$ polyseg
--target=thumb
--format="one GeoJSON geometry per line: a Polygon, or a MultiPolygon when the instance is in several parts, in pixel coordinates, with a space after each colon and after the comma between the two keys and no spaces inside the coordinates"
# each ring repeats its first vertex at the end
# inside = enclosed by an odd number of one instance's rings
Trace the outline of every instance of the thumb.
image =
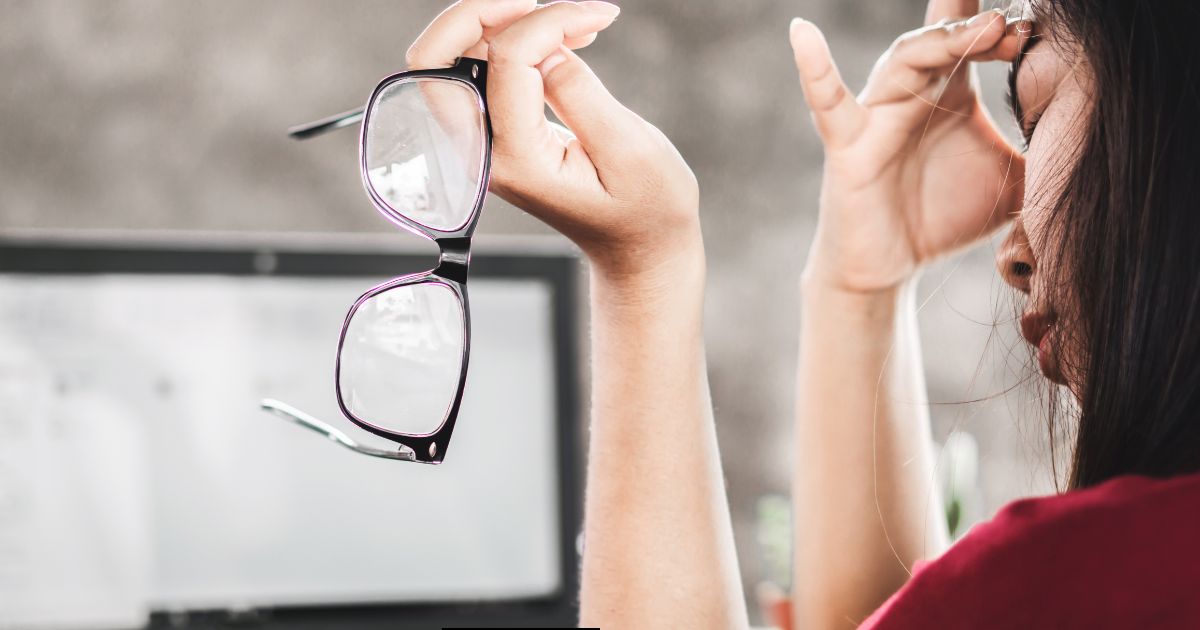
{"type": "Polygon", "coordinates": [[[818,132],[826,146],[843,146],[854,140],[865,121],[865,110],[856,100],[841,78],[823,34],[814,24],[800,18],[794,18],[790,25],[789,36],[806,101],[811,109],[818,132]]]}
{"type": "Polygon", "coordinates": [[[586,63],[567,47],[561,47],[538,66],[542,74],[546,101],[554,113],[576,137],[594,163],[599,167],[607,159],[616,157],[618,152],[610,149],[617,139],[635,137],[642,119],[615,99],[586,63]]]}

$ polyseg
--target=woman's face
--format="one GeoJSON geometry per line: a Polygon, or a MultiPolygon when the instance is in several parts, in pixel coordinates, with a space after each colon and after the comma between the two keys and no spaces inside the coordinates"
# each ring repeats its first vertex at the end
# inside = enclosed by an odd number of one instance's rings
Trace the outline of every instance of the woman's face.
{"type": "Polygon", "coordinates": [[[1026,140],[1023,206],[997,256],[999,270],[1007,283],[1029,296],[1021,322],[1022,335],[1036,348],[1040,368],[1049,379],[1059,384],[1078,385],[1079,376],[1063,366],[1080,364],[1069,359],[1065,344],[1069,337],[1059,323],[1071,320],[1065,310],[1071,305],[1052,303],[1046,282],[1055,275],[1048,267],[1056,262],[1049,227],[1050,213],[1062,190],[1063,178],[1071,165],[1089,109],[1088,85],[1090,76],[1081,55],[1069,54],[1070,46],[1054,39],[1054,32],[1039,25],[1024,52],[1015,63],[1011,89],[1014,109],[1026,140]]]}

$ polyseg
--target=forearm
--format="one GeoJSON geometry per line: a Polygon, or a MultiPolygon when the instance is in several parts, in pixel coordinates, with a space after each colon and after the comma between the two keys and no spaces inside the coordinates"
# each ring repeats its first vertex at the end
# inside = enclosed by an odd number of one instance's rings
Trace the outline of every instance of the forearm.
{"type": "Polygon", "coordinates": [[[941,553],[947,539],[939,495],[935,485],[928,413],[916,322],[915,281],[899,289],[873,294],[849,293],[808,284],[803,289],[795,440],[797,445],[794,481],[796,547],[794,578],[796,628],[853,627],[906,581],[914,561],[941,553]]]}
{"type": "Polygon", "coordinates": [[[653,281],[613,277],[592,268],[592,406],[581,598],[581,623],[608,628],[638,627],[739,628],[747,624],[705,370],[702,330],[704,267],[702,249],[680,259],[653,281]]]}

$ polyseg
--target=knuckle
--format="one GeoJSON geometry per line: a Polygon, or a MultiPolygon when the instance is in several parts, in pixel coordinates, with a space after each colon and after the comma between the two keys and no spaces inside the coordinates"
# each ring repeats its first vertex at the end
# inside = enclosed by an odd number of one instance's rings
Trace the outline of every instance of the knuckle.
{"type": "Polygon", "coordinates": [[[807,79],[806,83],[810,85],[818,85],[836,76],[835,67],[833,63],[825,63],[820,68],[815,70],[807,79]]]}
{"type": "Polygon", "coordinates": [[[943,25],[939,26],[936,32],[942,39],[957,34],[965,29],[965,22],[961,21],[957,21],[953,22],[949,22],[943,25]]]}
{"type": "Polygon", "coordinates": [[[517,49],[521,47],[521,42],[502,32],[499,36],[493,38],[491,42],[487,44],[487,63],[493,66],[502,67],[510,65],[517,57],[517,49]]]}
{"type": "Polygon", "coordinates": [[[831,109],[840,103],[847,93],[845,86],[839,81],[834,81],[826,80],[815,84],[811,91],[810,100],[813,110],[826,110],[831,109]]]}
{"type": "Polygon", "coordinates": [[[423,57],[423,48],[420,41],[418,41],[411,45],[407,50],[405,56],[406,64],[408,68],[413,69],[418,67],[423,57]]]}
{"type": "Polygon", "coordinates": [[[911,31],[901,35],[894,41],[889,50],[893,55],[901,53],[911,48],[916,44],[923,33],[922,31],[911,31]]]}
{"type": "Polygon", "coordinates": [[[894,52],[906,51],[926,43],[933,39],[941,37],[949,33],[956,23],[949,22],[945,19],[936,23],[904,33],[895,40],[890,50],[894,52]]]}
{"type": "Polygon", "coordinates": [[[512,58],[511,49],[512,42],[502,34],[489,43],[487,53],[489,64],[495,66],[503,66],[512,58]]]}
{"type": "Polygon", "coordinates": [[[875,68],[881,68],[889,66],[909,55],[914,46],[914,39],[905,34],[893,42],[893,43],[876,61],[875,68]]]}
{"type": "Polygon", "coordinates": [[[577,64],[568,61],[560,64],[552,69],[544,78],[545,83],[557,91],[570,94],[582,94],[590,87],[585,73],[581,72],[577,64]]]}

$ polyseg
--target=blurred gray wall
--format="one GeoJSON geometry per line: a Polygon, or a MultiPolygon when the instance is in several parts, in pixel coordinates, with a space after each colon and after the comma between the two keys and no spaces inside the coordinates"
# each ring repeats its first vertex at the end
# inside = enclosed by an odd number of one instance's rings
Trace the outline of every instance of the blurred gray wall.
{"type": "MultiPolygon", "coordinates": [[[[7,0],[0,34],[0,228],[105,228],[291,232],[389,232],[393,229],[372,210],[359,184],[354,133],[343,132],[299,145],[284,138],[284,127],[359,105],[379,78],[403,67],[404,50],[444,3],[440,0],[341,3],[305,1],[201,2],[7,0]]],[[[650,0],[624,3],[622,16],[583,55],[618,97],[670,136],[698,175],[710,273],[706,316],[712,389],[743,571],[749,588],[764,574],[753,525],[759,496],[787,492],[798,320],[798,279],[815,223],[822,153],[801,100],[786,34],[791,16],[804,16],[823,27],[849,84],[860,87],[874,60],[898,33],[919,26],[924,6],[916,0],[873,2],[866,0],[650,0]]],[[[1014,385],[1029,376],[1029,357],[1013,331],[1011,298],[992,270],[993,243],[930,270],[923,284],[922,326],[937,438],[959,429],[973,434],[981,444],[979,516],[985,516],[1011,497],[1050,487],[1036,395],[1014,385]]],[[[490,198],[480,229],[483,234],[547,234],[547,228],[513,207],[490,198]]],[[[982,80],[1000,119],[1003,68],[986,68],[982,80]]]]}

